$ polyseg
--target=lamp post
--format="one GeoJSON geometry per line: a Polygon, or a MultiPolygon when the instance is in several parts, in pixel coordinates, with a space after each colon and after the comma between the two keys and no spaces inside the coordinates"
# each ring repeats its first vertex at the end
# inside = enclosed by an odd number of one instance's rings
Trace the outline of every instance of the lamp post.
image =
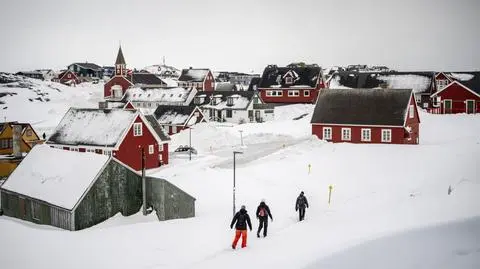
{"type": "Polygon", "coordinates": [[[235,205],[235,178],[236,160],[236,154],[243,154],[243,152],[235,151],[233,153],[233,216],[234,216],[236,212],[235,205]]]}
{"type": "Polygon", "coordinates": [[[143,207],[142,212],[144,216],[147,215],[146,202],[146,187],[145,168],[146,165],[145,160],[146,162],[145,157],[144,147],[139,145],[139,148],[141,148],[141,160],[142,178],[142,201],[143,207]]]}
{"type": "Polygon", "coordinates": [[[189,128],[189,160],[191,161],[192,148],[191,145],[191,130],[194,128],[190,127],[189,128]]]}

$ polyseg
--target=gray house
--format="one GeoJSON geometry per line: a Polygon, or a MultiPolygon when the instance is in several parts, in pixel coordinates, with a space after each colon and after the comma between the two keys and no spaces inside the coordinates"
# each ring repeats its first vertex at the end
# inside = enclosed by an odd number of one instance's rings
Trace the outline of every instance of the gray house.
{"type": "MultiPolygon", "coordinates": [[[[137,213],[142,208],[142,177],[138,174],[111,156],[88,153],[82,153],[52,148],[46,145],[37,145],[27,156],[0,188],[1,200],[1,206],[5,215],[36,223],[49,225],[73,231],[87,228],[99,223],[113,216],[119,212],[125,216],[137,213]]],[[[147,207],[155,210],[160,220],[194,217],[195,213],[194,206],[195,199],[177,187],[163,179],[153,178],[146,178],[146,197],[147,207]]]]}

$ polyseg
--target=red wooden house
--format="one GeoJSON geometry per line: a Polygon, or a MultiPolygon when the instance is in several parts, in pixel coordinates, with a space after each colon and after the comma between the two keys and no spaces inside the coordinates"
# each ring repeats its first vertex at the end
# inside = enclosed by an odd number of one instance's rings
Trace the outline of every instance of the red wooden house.
{"type": "Polygon", "coordinates": [[[210,92],[215,90],[215,80],[212,72],[208,69],[198,69],[189,67],[189,69],[183,69],[181,75],[178,80],[178,86],[186,88],[195,87],[199,91],[203,91],[210,92]]]}
{"type": "Polygon", "coordinates": [[[145,116],[136,110],[112,109],[90,109],[70,108],[46,143],[53,147],[74,151],[83,152],[89,152],[113,156],[121,162],[135,170],[141,170],[142,158],[142,148],[145,155],[145,165],[146,169],[155,168],[163,164],[168,164],[168,143],[170,139],[158,124],[153,116],[145,116]]]}
{"type": "Polygon", "coordinates": [[[436,74],[436,79],[437,91],[431,95],[431,99],[432,107],[429,111],[436,114],[467,113],[470,114],[476,113],[480,113],[480,72],[442,73],[444,72],[436,74]]]}
{"type": "Polygon", "coordinates": [[[80,83],[81,82],[77,75],[72,71],[68,70],[59,73],[57,77],[58,78],[54,78],[53,81],[61,83],[65,85],[74,86],[80,83]]]}
{"type": "Polygon", "coordinates": [[[266,103],[314,103],[320,89],[325,88],[324,78],[323,77],[321,68],[317,65],[297,66],[299,65],[290,65],[286,67],[278,67],[275,65],[270,65],[265,68],[258,87],[262,100],[266,103]]]}
{"type": "Polygon", "coordinates": [[[419,125],[420,121],[414,95],[412,90],[396,89],[330,89],[328,90],[322,90],[319,94],[311,122],[312,126],[312,133],[321,139],[334,142],[363,143],[408,144],[419,144],[419,125]]]}

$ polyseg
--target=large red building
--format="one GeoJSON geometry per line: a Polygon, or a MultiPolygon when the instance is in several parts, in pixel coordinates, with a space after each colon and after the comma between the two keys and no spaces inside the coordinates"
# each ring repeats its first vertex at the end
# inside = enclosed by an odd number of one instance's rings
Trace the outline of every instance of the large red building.
{"type": "Polygon", "coordinates": [[[320,91],[311,121],[312,127],[312,133],[321,139],[333,142],[362,143],[403,144],[419,144],[419,126],[420,120],[417,107],[414,96],[413,91],[404,89],[327,89],[320,91]]]}
{"type": "Polygon", "coordinates": [[[265,68],[258,86],[261,98],[266,103],[314,103],[321,88],[325,88],[325,82],[321,68],[317,65],[308,65],[304,66],[294,65],[290,65],[286,67],[278,67],[275,65],[270,65],[265,68]]]}
{"type": "Polygon", "coordinates": [[[156,120],[153,116],[145,116],[136,110],[112,109],[90,109],[70,108],[56,128],[54,132],[49,138],[46,143],[53,147],[72,151],[97,153],[98,154],[111,155],[123,163],[135,170],[141,170],[142,166],[142,149],[145,156],[145,169],[155,168],[168,163],[168,143],[170,139],[163,131],[156,120]]]}
{"type": "Polygon", "coordinates": [[[440,114],[465,113],[469,114],[480,113],[480,72],[469,72],[447,73],[442,72],[437,74],[435,78],[437,87],[435,93],[431,95],[431,108],[428,110],[433,113],[440,114]]]}

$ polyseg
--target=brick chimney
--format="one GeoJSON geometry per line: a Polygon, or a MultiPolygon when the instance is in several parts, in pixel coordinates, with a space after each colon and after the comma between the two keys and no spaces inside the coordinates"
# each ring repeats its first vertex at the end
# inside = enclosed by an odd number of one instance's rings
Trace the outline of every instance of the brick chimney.
{"type": "Polygon", "coordinates": [[[13,124],[12,126],[13,132],[12,138],[13,142],[13,156],[16,157],[21,157],[22,155],[21,148],[21,144],[22,134],[21,136],[22,130],[22,126],[13,124]]]}

